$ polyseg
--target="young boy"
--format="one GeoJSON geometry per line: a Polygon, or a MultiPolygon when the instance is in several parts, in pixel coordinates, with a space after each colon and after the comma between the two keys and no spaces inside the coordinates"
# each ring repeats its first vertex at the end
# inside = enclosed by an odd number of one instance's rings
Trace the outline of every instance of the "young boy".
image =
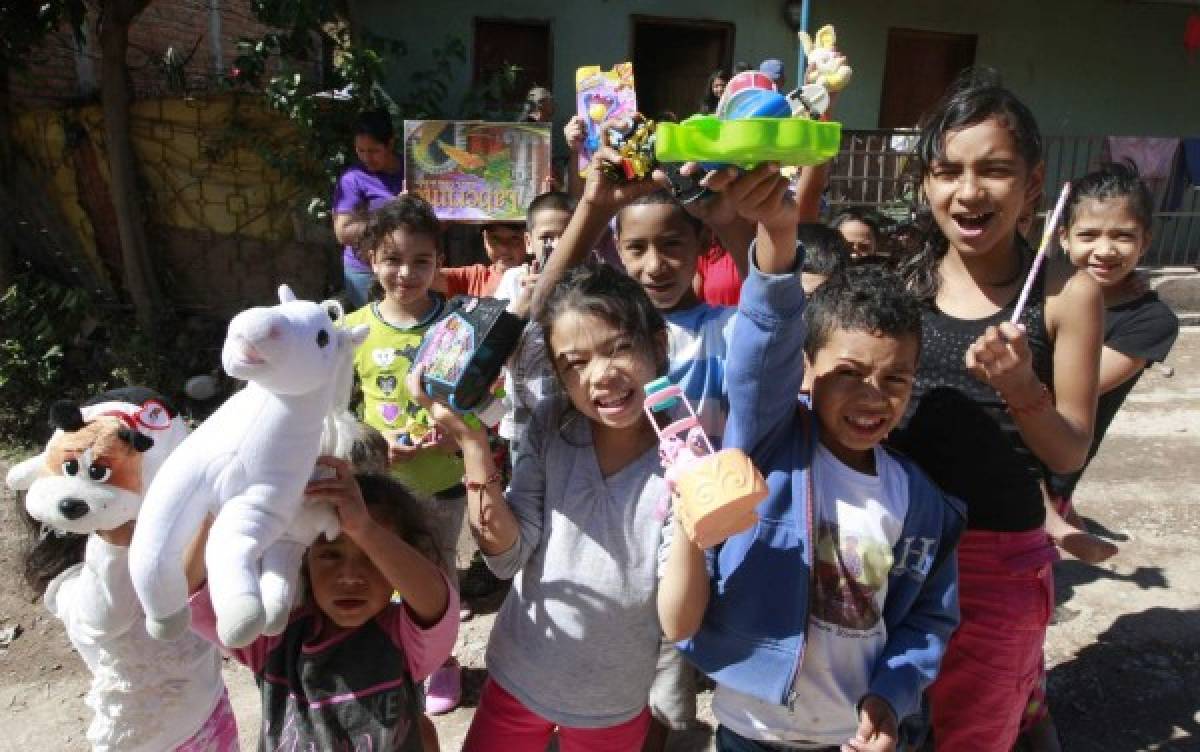
{"type": "Polygon", "coordinates": [[[497,222],[482,226],[482,240],[490,264],[475,264],[459,267],[442,268],[433,287],[451,297],[458,295],[493,296],[505,272],[522,265],[526,260],[526,247],[523,235],[523,228],[517,223],[497,222]]]}
{"type": "MultiPolygon", "coordinates": [[[[965,519],[961,506],[944,495],[909,461],[884,451],[879,444],[901,417],[910,395],[920,347],[920,304],[883,270],[867,266],[834,275],[818,289],[804,321],[804,295],[793,274],[790,285],[770,285],[773,278],[753,269],[744,287],[726,371],[731,410],[724,445],[745,449],[768,480],[770,495],[758,508],[760,523],[708,552],[695,547],[677,521],[667,533],[658,599],[663,631],[695,665],[716,680],[717,749],[766,751],[779,744],[799,748],[889,752],[897,747],[900,720],[919,711],[921,691],[931,682],[958,618],[954,548],[965,519]],[[811,388],[811,403],[795,400],[803,382],[811,388]]],[[[785,210],[761,211],[757,259],[768,249],[795,243],[795,220],[785,210]]]]}
{"type": "MultiPolygon", "coordinates": [[[[346,315],[346,326],[368,325],[368,339],[355,352],[355,367],[364,397],[362,420],[388,439],[390,471],[416,494],[441,555],[449,570],[451,582],[457,586],[455,562],[457,543],[465,517],[466,503],[463,460],[455,454],[457,447],[430,430],[434,424],[408,393],[404,382],[427,328],[440,317],[446,299],[430,289],[437,276],[440,225],[430,205],[414,194],[405,194],[371,211],[358,246],[383,290],[383,299],[346,315]]],[[[427,711],[436,714],[450,711],[460,702],[461,686],[458,664],[452,658],[430,678],[427,693],[427,711]]]]}

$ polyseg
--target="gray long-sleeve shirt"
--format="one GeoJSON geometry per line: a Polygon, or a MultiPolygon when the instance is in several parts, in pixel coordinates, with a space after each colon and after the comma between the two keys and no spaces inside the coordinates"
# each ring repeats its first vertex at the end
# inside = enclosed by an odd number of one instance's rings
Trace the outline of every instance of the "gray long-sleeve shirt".
{"type": "Polygon", "coordinates": [[[507,500],[520,525],[520,538],[511,549],[486,561],[499,577],[515,576],[514,584],[499,613],[488,646],[487,665],[492,678],[533,712],[560,725],[584,728],[606,727],[633,719],[645,706],[654,675],[661,634],[656,609],[656,557],[663,530],[655,511],[667,492],[656,447],[605,479],[596,460],[588,421],[576,413],[563,425],[561,400],[545,400],[535,412],[524,444],[516,459],[507,500]]]}

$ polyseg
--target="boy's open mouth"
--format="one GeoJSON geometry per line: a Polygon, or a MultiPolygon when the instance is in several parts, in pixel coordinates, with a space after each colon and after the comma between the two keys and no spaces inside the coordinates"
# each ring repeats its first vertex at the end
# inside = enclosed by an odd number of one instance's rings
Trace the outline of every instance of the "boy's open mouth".
{"type": "Polygon", "coordinates": [[[334,605],[339,609],[346,611],[352,611],[366,605],[366,600],[361,598],[340,598],[334,600],[334,605]]]}
{"type": "Polygon", "coordinates": [[[887,416],[844,416],[843,420],[851,429],[855,433],[862,436],[874,436],[886,426],[887,420],[887,416]]]}
{"type": "Polygon", "coordinates": [[[994,216],[994,212],[979,212],[965,213],[952,213],[952,218],[962,235],[969,238],[977,237],[983,234],[990,222],[994,216]]]}

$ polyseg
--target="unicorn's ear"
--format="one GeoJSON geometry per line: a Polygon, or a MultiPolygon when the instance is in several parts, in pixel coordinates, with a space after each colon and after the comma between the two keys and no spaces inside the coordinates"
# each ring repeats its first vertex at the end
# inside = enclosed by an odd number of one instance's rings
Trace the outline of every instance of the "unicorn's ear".
{"type": "Polygon", "coordinates": [[[798,32],[798,39],[806,55],[811,54],[813,46],[813,42],[812,38],[807,31],[802,30],[798,32]]]}
{"type": "Polygon", "coordinates": [[[281,284],[278,291],[280,303],[287,303],[294,302],[298,299],[287,284],[281,284]]]}
{"type": "Polygon", "coordinates": [[[365,325],[358,325],[349,330],[349,335],[351,340],[356,346],[362,344],[366,340],[370,330],[369,326],[364,324],[365,325]]]}

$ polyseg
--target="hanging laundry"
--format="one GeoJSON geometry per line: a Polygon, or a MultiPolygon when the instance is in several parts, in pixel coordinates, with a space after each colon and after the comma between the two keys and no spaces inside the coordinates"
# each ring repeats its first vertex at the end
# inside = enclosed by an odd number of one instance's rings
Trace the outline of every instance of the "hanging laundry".
{"type": "Polygon", "coordinates": [[[1148,185],[1162,210],[1175,212],[1181,204],[1185,188],[1181,171],[1176,169],[1179,155],[1181,138],[1129,137],[1107,137],[1105,146],[1113,162],[1130,161],[1136,166],[1141,177],[1148,185]]]}

